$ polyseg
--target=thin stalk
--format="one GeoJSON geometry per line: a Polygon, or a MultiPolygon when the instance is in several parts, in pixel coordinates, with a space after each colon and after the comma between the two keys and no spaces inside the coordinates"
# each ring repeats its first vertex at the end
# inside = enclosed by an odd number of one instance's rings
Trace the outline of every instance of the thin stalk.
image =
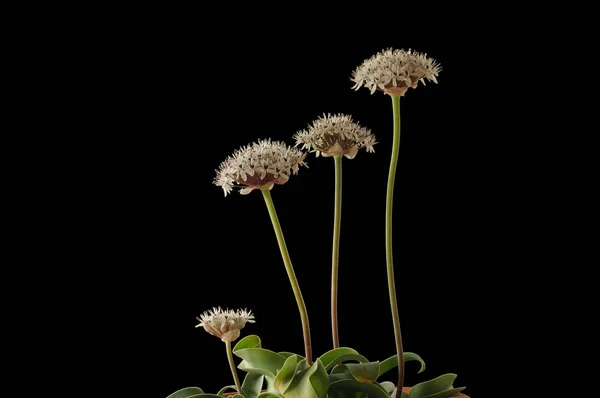
{"type": "Polygon", "coordinates": [[[386,205],[386,259],[389,295],[390,300],[398,362],[398,377],[397,390],[402,391],[405,370],[404,365],[403,347],[402,340],[394,276],[392,246],[392,216],[394,185],[400,145],[400,96],[391,94],[393,105],[394,130],[393,137],[393,145],[388,178],[386,205]]]}
{"type": "Polygon", "coordinates": [[[233,358],[231,346],[231,342],[229,341],[225,342],[226,346],[226,350],[229,363],[230,367],[238,394],[242,394],[243,395],[240,382],[237,373],[235,365],[233,358]]]}
{"type": "Polygon", "coordinates": [[[339,250],[341,226],[342,183],[342,156],[334,156],[335,164],[335,192],[334,215],[333,241],[332,258],[332,270],[331,293],[331,316],[332,328],[333,348],[339,348],[338,322],[337,306],[338,300],[338,277],[339,255],[339,250]]]}
{"type": "Polygon", "coordinates": [[[283,260],[297,303],[301,318],[305,349],[305,355],[308,366],[312,364],[312,353],[310,332],[308,314],[292,264],[280,224],[278,218],[270,192],[268,188],[261,188],[275,232],[283,260]]]}

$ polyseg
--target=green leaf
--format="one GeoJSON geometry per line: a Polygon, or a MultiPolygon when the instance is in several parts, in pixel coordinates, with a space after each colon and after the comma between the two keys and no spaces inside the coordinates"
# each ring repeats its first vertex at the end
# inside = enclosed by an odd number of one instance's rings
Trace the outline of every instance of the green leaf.
{"type": "Polygon", "coordinates": [[[229,385],[220,389],[217,393],[217,395],[222,395],[229,390],[236,390],[237,392],[237,387],[234,385],[229,385]]]}
{"type": "Polygon", "coordinates": [[[274,381],[274,385],[277,390],[283,394],[284,394],[290,385],[295,375],[295,371],[298,364],[298,355],[290,355],[287,359],[282,367],[277,374],[274,381]]]}
{"type": "Polygon", "coordinates": [[[254,372],[249,372],[245,377],[241,387],[243,392],[244,392],[245,398],[256,398],[259,393],[261,392],[264,381],[264,375],[254,372]]]}
{"type": "MultiPolygon", "coordinates": [[[[398,363],[397,355],[393,355],[385,360],[380,364],[380,372],[378,376],[379,378],[383,374],[396,367],[397,367],[398,363]]],[[[417,361],[421,363],[421,367],[418,373],[422,373],[425,369],[425,363],[422,358],[418,355],[414,353],[410,352],[404,352],[404,363],[411,361],[417,361]]]]}
{"type": "Polygon", "coordinates": [[[259,336],[255,335],[250,335],[243,338],[234,346],[233,351],[234,352],[241,349],[250,348],[262,348],[261,345],[261,340],[259,336]]]}
{"type": "MultiPolygon", "coordinates": [[[[213,394],[203,393],[204,394],[199,394],[186,397],[188,398],[223,398],[222,396],[213,394]]],[[[237,393],[236,396],[239,396],[237,393]]]]}
{"type": "Polygon", "coordinates": [[[203,390],[197,387],[188,387],[179,390],[173,393],[166,398],[186,398],[195,395],[203,393],[203,390]]]}
{"type": "Polygon", "coordinates": [[[346,366],[356,380],[360,382],[372,382],[376,380],[379,374],[380,367],[380,363],[378,362],[372,362],[356,364],[346,364],[346,366]]]}
{"type": "Polygon", "coordinates": [[[356,380],[347,379],[334,382],[330,384],[329,389],[331,391],[349,392],[350,391],[356,392],[360,392],[368,395],[369,398],[389,398],[390,396],[383,387],[376,383],[362,383],[356,380]]]}
{"type": "Polygon", "coordinates": [[[409,394],[409,398],[424,398],[450,389],[454,386],[452,384],[458,375],[454,374],[445,374],[434,379],[420,383],[414,386],[411,390],[409,394]]]}
{"type": "Polygon", "coordinates": [[[327,371],[329,370],[334,366],[344,361],[355,360],[359,362],[369,362],[366,358],[362,356],[355,350],[351,348],[347,347],[340,347],[329,351],[324,354],[319,358],[323,363],[327,371]]]}
{"type": "Polygon", "coordinates": [[[256,397],[259,398],[284,398],[283,396],[275,392],[263,392],[256,397]]]}
{"type": "Polygon", "coordinates": [[[439,393],[434,394],[426,396],[425,398],[447,398],[455,396],[457,394],[465,389],[467,387],[461,387],[457,388],[454,388],[439,392],[439,393]]]}
{"type": "Polygon", "coordinates": [[[282,368],[286,358],[272,351],[260,348],[244,348],[232,351],[236,355],[244,360],[237,367],[248,372],[253,371],[269,376],[275,377],[275,374],[277,374],[278,370],[282,368]]]}
{"type": "Polygon", "coordinates": [[[289,352],[281,351],[283,352],[278,352],[278,354],[284,356],[286,358],[290,357],[292,355],[297,355],[300,359],[304,359],[304,357],[298,354],[293,353],[289,352]]]}
{"type": "Polygon", "coordinates": [[[391,394],[396,388],[395,384],[389,381],[385,381],[378,384],[389,394],[391,394]]]}
{"type": "MultiPolygon", "coordinates": [[[[394,398],[396,398],[397,394],[397,390],[395,388],[394,390],[389,397],[394,398]]],[[[409,398],[409,396],[406,392],[402,391],[401,396],[401,398],[409,398]]]]}
{"type": "MultiPolygon", "coordinates": [[[[301,371],[295,375],[293,381],[286,391],[285,398],[323,398],[327,396],[327,393],[329,382],[327,373],[320,359],[316,359],[318,360],[309,368],[301,371]]],[[[302,367],[304,360],[298,364],[297,369],[302,367]]]]}

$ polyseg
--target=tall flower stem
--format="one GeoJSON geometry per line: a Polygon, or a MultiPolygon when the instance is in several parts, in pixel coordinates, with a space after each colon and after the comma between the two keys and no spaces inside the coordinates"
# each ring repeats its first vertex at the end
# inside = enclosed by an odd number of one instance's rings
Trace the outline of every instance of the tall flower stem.
{"type": "Polygon", "coordinates": [[[392,245],[392,216],[394,185],[400,146],[400,95],[391,95],[393,104],[394,131],[393,136],[393,145],[388,178],[386,202],[386,257],[389,297],[390,299],[398,361],[398,377],[397,390],[402,391],[404,380],[404,363],[403,348],[398,308],[394,276],[392,245]]]}
{"type": "Polygon", "coordinates": [[[231,346],[231,341],[225,341],[227,355],[230,367],[234,380],[236,388],[239,394],[243,394],[242,391],[241,386],[233,358],[231,346]]]}
{"type": "Polygon", "coordinates": [[[337,306],[338,300],[338,277],[339,255],[339,251],[341,224],[342,185],[342,156],[337,155],[334,156],[335,166],[335,192],[334,215],[333,241],[332,258],[331,302],[331,316],[332,328],[333,348],[339,348],[338,322],[337,306]]]}
{"type": "Polygon", "coordinates": [[[301,318],[302,324],[306,358],[307,364],[312,365],[312,353],[310,332],[308,315],[304,301],[291,261],[283,234],[274,205],[269,189],[270,188],[261,188],[275,232],[283,260],[298,306],[301,318]]]}

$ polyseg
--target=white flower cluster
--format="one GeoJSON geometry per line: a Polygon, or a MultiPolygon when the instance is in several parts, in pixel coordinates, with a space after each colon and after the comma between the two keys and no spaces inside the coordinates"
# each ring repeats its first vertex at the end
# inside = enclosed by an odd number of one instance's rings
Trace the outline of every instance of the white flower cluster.
{"type": "Polygon", "coordinates": [[[441,70],[441,65],[433,59],[427,57],[427,55],[410,50],[392,50],[391,48],[378,53],[365,61],[353,72],[351,80],[357,83],[352,87],[357,90],[362,86],[369,88],[372,94],[378,89],[385,91],[386,89],[395,88],[416,88],[420,80],[425,84],[425,78],[437,83],[436,77],[441,70]]]}
{"type": "Polygon", "coordinates": [[[350,159],[354,158],[360,148],[365,148],[367,152],[374,152],[373,145],[376,144],[375,137],[368,129],[363,127],[358,123],[353,121],[351,117],[343,114],[333,115],[329,114],[318,118],[306,129],[298,132],[294,137],[296,141],[296,146],[303,144],[302,149],[309,149],[318,155],[329,156],[339,156],[343,155],[350,159]]]}
{"type": "Polygon", "coordinates": [[[247,311],[246,309],[234,311],[227,309],[223,310],[219,307],[203,313],[196,319],[201,322],[195,327],[203,327],[209,334],[219,337],[223,341],[235,341],[240,335],[240,329],[244,328],[247,322],[250,323],[254,323],[254,316],[251,311],[247,311]]]}
{"type": "Polygon", "coordinates": [[[233,187],[237,185],[245,187],[240,190],[240,194],[249,194],[252,190],[266,187],[272,188],[273,184],[282,184],[286,182],[292,173],[297,174],[300,166],[307,166],[304,162],[306,154],[300,150],[289,146],[284,143],[267,139],[252,143],[235,151],[233,155],[229,156],[221,164],[216,173],[214,184],[223,188],[225,196],[232,191],[233,187]]]}

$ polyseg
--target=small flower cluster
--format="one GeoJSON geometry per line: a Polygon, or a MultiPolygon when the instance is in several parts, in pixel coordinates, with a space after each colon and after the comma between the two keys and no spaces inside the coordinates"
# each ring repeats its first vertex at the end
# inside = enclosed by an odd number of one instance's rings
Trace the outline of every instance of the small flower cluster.
{"type": "Polygon", "coordinates": [[[343,155],[350,159],[355,157],[359,149],[364,147],[367,152],[374,152],[373,145],[376,144],[375,137],[368,129],[363,127],[358,123],[353,121],[351,117],[343,114],[333,115],[329,114],[318,118],[306,129],[298,132],[294,137],[296,141],[296,146],[303,144],[302,149],[306,149],[316,152],[317,157],[321,154],[326,157],[329,156],[339,156],[343,155]]]}
{"type": "Polygon", "coordinates": [[[240,330],[245,327],[246,323],[254,323],[254,316],[251,311],[247,311],[246,309],[234,311],[227,309],[223,310],[219,307],[203,313],[198,317],[196,319],[201,322],[195,327],[203,327],[209,334],[219,337],[223,341],[235,341],[240,335],[240,330]]]}
{"type": "Polygon", "coordinates": [[[352,74],[352,79],[356,84],[352,87],[357,90],[363,86],[370,89],[372,95],[378,89],[393,94],[403,94],[408,87],[416,88],[420,80],[425,85],[425,78],[437,83],[436,77],[441,70],[441,65],[436,61],[419,52],[389,49],[378,53],[363,62],[352,74]]]}
{"type": "Polygon", "coordinates": [[[289,146],[282,142],[267,139],[252,143],[235,151],[233,155],[229,156],[221,163],[213,184],[223,188],[225,196],[230,193],[236,184],[244,187],[240,190],[240,194],[249,194],[252,190],[266,187],[272,188],[273,184],[282,184],[286,182],[292,173],[297,174],[300,166],[307,166],[304,162],[306,154],[300,150],[289,146]]]}

